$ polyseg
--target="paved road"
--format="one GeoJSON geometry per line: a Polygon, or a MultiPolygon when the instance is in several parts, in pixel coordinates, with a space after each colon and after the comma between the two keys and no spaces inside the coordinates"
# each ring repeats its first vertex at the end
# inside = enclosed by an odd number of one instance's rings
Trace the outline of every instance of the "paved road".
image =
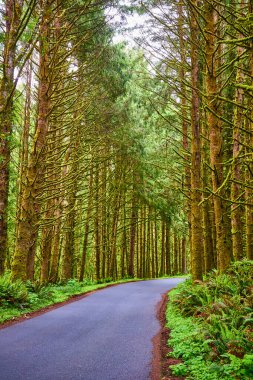
{"type": "Polygon", "coordinates": [[[81,300],[66,305],[34,318],[12,326],[0,331],[0,380],[145,380],[149,379],[150,365],[152,357],[152,339],[159,330],[159,324],[155,316],[155,307],[161,298],[161,294],[174,287],[182,280],[178,279],[164,279],[123,284],[98,291],[81,300]]]}

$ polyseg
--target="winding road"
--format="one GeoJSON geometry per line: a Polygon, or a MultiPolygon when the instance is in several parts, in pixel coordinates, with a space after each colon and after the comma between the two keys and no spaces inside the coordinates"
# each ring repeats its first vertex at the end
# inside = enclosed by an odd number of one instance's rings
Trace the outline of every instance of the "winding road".
{"type": "Polygon", "coordinates": [[[80,300],[70,303],[31,319],[0,330],[0,380],[7,380],[148,380],[150,376],[150,364],[152,360],[152,339],[158,332],[160,327],[156,315],[156,306],[161,299],[161,295],[175,286],[183,280],[174,278],[127,283],[100,290],[80,300]]]}

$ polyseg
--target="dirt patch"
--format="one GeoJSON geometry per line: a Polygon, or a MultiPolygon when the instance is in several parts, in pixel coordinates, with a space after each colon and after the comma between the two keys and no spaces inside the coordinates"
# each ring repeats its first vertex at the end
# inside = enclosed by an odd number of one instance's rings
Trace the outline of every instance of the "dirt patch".
{"type": "Polygon", "coordinates": [[[157,319],[159,320],[161,328],[157,335],[153,339],[153,356],[151,374],[151,380],[183,380],[186,378],[181,376],[178,377],[173,375],[169,365],[179,364],[183,361],[170,357],[169,353],[173,350],[167,346],[167,342],[170,336],[170,330],[166,326],[166,308],[168,300],[166,291],[166,293],[162,295],[162,299],[157,306],[157,319]]]}

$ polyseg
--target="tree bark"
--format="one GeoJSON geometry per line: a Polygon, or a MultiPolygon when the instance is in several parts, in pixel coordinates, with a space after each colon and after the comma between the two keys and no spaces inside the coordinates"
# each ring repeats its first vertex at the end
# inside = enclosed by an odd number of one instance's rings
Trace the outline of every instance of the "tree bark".
{"type": "Polygon", "coordinates": [[[206,65],[207,63],[206,78],[207,104],[207,122],[209,130],[210,148],[210,157],[212,172],[212,189],[214,196],[214,210],[216,230],[216,238],[218,261],[218,267],[219,271],[224,272],[230,263],[230,255],[228,243],[227,225],[224,219],[224,215],[226,207],[224,202],[221,197],[222,193],[220,189],[223,183],[223,160],[222,137],[222,132],[221,121],[218,117],[219,112],[217,99],[216,99],[218,91],[217,84],[216,52],[217,14],[214,6],[214,2],[210,2],[205,5],[206,25],[206,65]]]}
{"type": "Polygon", "coordinates": [[[17,221],[17,238],[12,267],[12,280],[19,278],[25,280],[27,277],[27,257],[33,250],[36,243],[38,224],[40,213],[40,207],[38,203],[38,198],[41,192],[41,186],[43,182],[45,167],[43,163],[43,158],[45,151],[46,137],[48,129],[48,121],[50,106],[50,57],[49,53],[50,49],[49,45],[51,18],[52,14],[51,3],[46,2],[40,28],[40,44],[39,48],[40,56],[39,68],[38,113],[36,129],[26,177],[26,183],[23,189],[21,204],[21,211],[20,220],[17,221]]]}
{"type": "Polygon", "coordinates": [[[135,273],[134,268],[135,246],[136,230],[136,228],[138,220],[138,211],[136,201],[135,189],[133,188],[132,200],[131,217],[130,236],[130,246],[129,263],[129,267],[128,274],[130,277],[134,277],[135,273]]]}
{"type": "MultiPolygon", "coordinates": [[[[191,250],[192,248],[191,257],[192,275],[194,280],[202,280],[202,262],[203,242],[202,219],[202,213],[199,205],[201,201],[201,143],[200,136],[201,138],[200,123],[200,106],[199,95],[197,91],[199,87],[199,77],[200,73],[198,47],[200,42],[199,37],[199,30],[197,20],[198,14],[191,8],[190,17],[191,47],[191,64],[192,68],[191,73],[192,95],[191,103],[191,129],[192,133],[191,154],[191,250]]],[[[194,7],[198,7],[198,1],[194,0],[193,5],[194,7]]]]}
{"type": "Polygon", "coordinates": [[[87,209],[85,224],[84,237],[82,251],[81,263],[80,270],[79,281],[83,281],[87,255],[87,251],[88,241],[90,229],[90,223],[92,210],[93,200],[93,162],[91,162],[89,180],[89,191],[87,209]]]}
{"type": "MultiPolygon", "coordinates": [[[[242,169],[240,159],[240,154],[242,149],[241,142],[241,130],[243,126],[243,110],[239,107],[243,106],[244,100],[244,92],[242,88],[237,88],[236,90],[235,103],[239,105],[235,107],[233,125],[233,152],[232,175],[231,197],[232,201],[237,202],[241,200],[243,192],[242,188],[239,182],[242,182],[242,169]]],[[[242,205],[238,205],[237,203],[232,203],[231,208],[231,216],[232,238],[232,245],[233,255],[236,260],[240,260],[243,256],[243,209],[242,205]]],[[[244,64],[239,60],[237,70],[237,74],[236,83],[243,83],[244,77],[243,70],[244,69],[240,66],[244,64]]],[[[238,57],[242,54],[244,49],[238,45],[237,50],[238,57]]],[[[243,38],[243,36],[240,32],[239,38],[243,38]]],[[[241,4],[242,9],[245,6],[241,4]]]]}
{"type": "Polygon", "coordinates": [[[3,73],[0,84],[0,124],[1,128],[0,145],[0,229],[0,276],[4,271],[4,267],[7,250],[7,231],[8,209],[9,176],[9,165],[11,153],[10,150],[10,145],[12,130],[13,106],[13,99],[15,87],[14,75],[15,65],[15,60],[17,47],[17,43],[16,39],[19,28],[23,4],[23,0],[5,0],[5,24],[3,60],[3,73]]]}

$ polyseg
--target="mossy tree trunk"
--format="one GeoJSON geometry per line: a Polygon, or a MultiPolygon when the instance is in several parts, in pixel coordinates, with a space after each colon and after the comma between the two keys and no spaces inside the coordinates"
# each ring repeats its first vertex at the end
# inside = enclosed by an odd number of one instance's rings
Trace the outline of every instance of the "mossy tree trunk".
{"type": "Polygon", "coordinates": [[[10,177],[9,166],[11,154],[10,150],[13,119],[13,98],[16,84],[14,78],[14,72],[16,67],[17,37],[19,30],[22,12],[23,1],[19,0],[6,0],[4,5],[5,21],[4,44],[2,62],[2,76],[0,82],[0,167],[0,274],[4,273],[4,268],[7,251],[7,231],[8,209],[9,175],[10,177]]]}
{"type": "Polygon", "coordinates": [[[21,204],[20,218],[17,222],[17,238],[12,267],[12,280],[19,278],[25,280],[27,277],[27,259],[29,255],[33,250],[36,243],[38,224],[40,216],[40,208],[38,202],[38,198],[41,194],[41,189],[43,182],[45,168],[43,162],[43,158],[45,153],[46,139],[48,130],[50,107],[50,47],[52,8],[52,1],[42,1],[43,13],[40,28],[40,35],[39,52],[40,56],[39,63],[39,77],[38,100],[38,112],[36,128],[26,176],[26,182],[23,188],[21,204]]]}
{"type": "Polygon", "coordinates": [[[191,259],[192,275],[194,280],[201,280],[203,271],[202,266],[203,239],[202,222],[202,211],[200,206],[201,198],[201,141],[200,118],[200,102],[198,90],[200,83],[200,58],[198,48],[200,41],[200,34],[197,21],[198,15],[195,10],[198,6],[198,1],[194,0],[190,12],[191,51],[191,84],[192,88],[191,111],[191,134],[192,138],[191,145],[191,251],[191,259]]]}
{"type": "Polygon", "coordinates": [[[205,76],[206,80],[207,102],[207,124],[209,129],[210,149],[210,158],[212,173],[212,191],[214,195],[214,210],[216,230],[216,238],[218,261],[218,268],[221,272],[225,271],[229,264],[231,259],[229,250],[228,237],[228,227],[224,217],[226,206],[222,198],[223,172],[223,152],[222,129],[221,120],[219,117],[219,103],[217,100],[218,91],[217,82],[217,56],[216,58],[217,50],[217,14],[215,7],[214,2],[210,2],[205,5],[206,29],[205,39],[206,43],[206,72],[205,76]]]}

